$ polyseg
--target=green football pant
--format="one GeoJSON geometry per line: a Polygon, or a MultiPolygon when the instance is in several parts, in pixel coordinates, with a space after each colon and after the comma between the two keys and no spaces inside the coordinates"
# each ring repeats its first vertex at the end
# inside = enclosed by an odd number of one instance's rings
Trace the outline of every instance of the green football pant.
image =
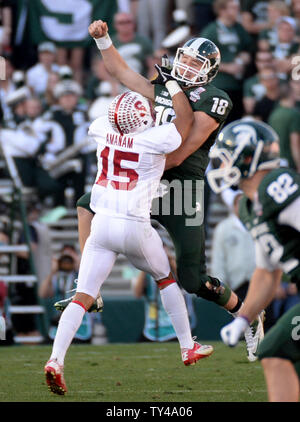
{"type": "MultiPolygon", "coordinates": [[[[177,271],[178,280],[181,286],[189,293],[193,293],[200,297],[223,306],[227,303],[231,295],[231,291],[229,287],[222,283],[221,293],[216,293],[206,287],[205,282],[221,284],[218,280],[206,274],[205,251],[205,237],[203,219],[203,192],[198,189],[194,185],[186,187],[179,194],[182,200],[182,207],[178,206],[180,202],[176,196],[178,192],[173,194],[171,189],[161,198],[154,199],[152,206],[151,218],[156,220],[165,227],[173,241],[176,255],[177,271]],[[184,202],[187,206],[183,206],[184,202]]],[[[90,193],[82,196],[77,202],[77,207],[82,207],[92,212],[89,206],[90,198],[90,193]]]]}
{"type": "Polygon", "coordinates": [[[291,361],[300,379],[300,304],[297,304],[284,314],[277,322],[267,333],[263,340],[260,344],[257,353],[259,359],[261,360],[265,358],[282,358],[291,361]]]}
{"type": "Polygon", "coordinates": [[[173,242],[175,248],[178,280],[182,287],[189,293],[193,293],[200,297],[223,306],[228,302],[231,294],[231,289],[215,278],[208,276],[206,270],[205,247],[204,206],[204,181],[186,181],[172,180],[167,188],[164,196],[159,198],[154,199],[152,205],[151,218],[157,220],[168,232],[173,242]],[[218,294],[206,287],[207,282],[216,285],[222,284],[222,293],[218,294]]]}

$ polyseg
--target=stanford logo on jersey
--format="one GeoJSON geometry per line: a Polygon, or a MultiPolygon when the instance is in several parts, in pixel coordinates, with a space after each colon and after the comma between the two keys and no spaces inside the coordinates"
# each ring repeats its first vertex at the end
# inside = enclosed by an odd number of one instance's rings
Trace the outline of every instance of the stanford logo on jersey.
{"type": "Polygon", "coordinates": [[[116,134],[107,133],[106,138],[106,144],[111,145],[128,148],[132,149],[133,147],[133,143],[134,139],[132,137],[128,137],[116,134]]]}

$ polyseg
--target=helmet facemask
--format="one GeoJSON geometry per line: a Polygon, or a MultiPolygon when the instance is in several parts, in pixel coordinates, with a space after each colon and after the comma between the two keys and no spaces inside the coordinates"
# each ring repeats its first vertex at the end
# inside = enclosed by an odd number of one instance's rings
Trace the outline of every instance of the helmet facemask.
{"type": "MultiPolygon", "coordinates": [[[[249,124],[245,121],[240,120],[229,125],[227,127],[231,127],[231,132],[234,137],[233,139],[221,132],[218,137],[217,143],[209,153],[209,157],[213,159],[219,159],[221,163],[219,168],[209,171],[207,175],[208,182],[215,193],[219,193],[228,188],[239,183],[241,179],[250,178],[259,170],[271,170],[280,166],[280,159],[278,156],[278,151],[274,150],[273,146],[276,142],[277,136],[272,128],[267,128],[269,139],[263,140],[253,125],[249,124]]],[[[253,124],[259,125],[266,130],[266,125],[261,122],[253,124]]],[[[224,132],[226,133],[226,127],[224,132]]]]}
{"type": "Polygon", "coordinates": [[[183,83],[187,86],[197,86],[204,85],[209,82],[208,73],[212,70],[209,59],[201,55],[200,55],[198,51],[188,47],[182,47],[177,49],[176,55],[174,60],[172,69],[171,74],[176,80],[183,83]],[[202,64],[200,69],[195,68],[181,62],[183,54],[199,61],[202,64]],[[187,74],[191,74],[192,76],[188,77],[187,74]]]}
{"type": "Polygon", "coordinates": [[[234,158],[228,149],[215,147],[210,151],[209,157],[212,159],[219,159],[221,162],[219,168],[211,170],[207,173],[207,179],[209,184],[211,188],[215,193],[219,193],[232,186],[237,184],[241,178],[241,172],[239,168],[234,165],[234,158]]]}

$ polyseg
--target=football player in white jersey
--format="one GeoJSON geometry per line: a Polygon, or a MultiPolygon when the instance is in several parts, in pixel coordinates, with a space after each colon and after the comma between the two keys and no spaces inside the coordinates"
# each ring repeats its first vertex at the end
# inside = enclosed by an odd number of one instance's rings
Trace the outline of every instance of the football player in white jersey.
{"type": "Polygon", "coordinates": [[[171,272],[168,259],[159,236],[150,224],[150,210],[152,200],[157,191],[165,165],[165,155],[177,149],[187,137],[194,120],[193,112],[188,100],[176,81],[170,75],[164,82],[172,98],[177,118],[172,122],[158,127],[154,127],[154,117],[151,103],[140,94],[133,92],[126,92],[116,97],[110,106],[108,116],[98,118],[90,126],[89,133],[97,141],[98,173],[92,189],[91,207],[95,214],[92,223],[90,235],[85,244],[80,265],[76,295],[64,311],[60,319],[50,358],[45,367],[46,382],[53,393],[64,394],[67,390],[63,374],[63,368],[65,355],[80,324],[84,314],[93,303],[102,284],[110,273],[119,253],[126,255],[130,262],[138,268],[150,274],[158,283],[163,304],[171,319],[180,344],[182,359],[185,365],[195,364],[199,359],[212,355],[213,347],[196,343],[192,337],[184,298],[171,272]]]}

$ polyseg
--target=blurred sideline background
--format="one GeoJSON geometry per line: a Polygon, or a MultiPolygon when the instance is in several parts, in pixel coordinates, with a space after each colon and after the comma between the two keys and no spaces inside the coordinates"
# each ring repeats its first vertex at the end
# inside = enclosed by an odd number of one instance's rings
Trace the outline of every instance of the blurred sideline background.
{"type": "MultiPolygon", "coordinates": [[[[202,36],[212,39],[220,49],[223,62],[230,65],[225,72],[222,68],[213,83],[228,92],[235,105],[229,120],[249,116],[269,122],[280,135],[280,155],[299,172],[300,130],[300,83],[298,78],[300,22],[300,1],[208,0],[76,0],[76,8],[73,0],[2,0],[0,4],[0,119],[1,123],[0,146],[0,312],[6,321],[6,339],[0,345],[48,343],[52,341],[59,316],[51,305],[73,289],[80,260],[75,202],[80,196],[91,189],[96,173],[95,145],[87,136],[88,125],[97,117],[106,113],[112,98],[125,90],[105,69],[99,53],[88,34],[88,26],[95,18],[105,20],[117,49],[131,67],[148,78],[154,77],[154,66],[165,52],[172,60],[178,46],[193,36],[202,36]],[[251,58],[246,66],[240,59],[246,52],[251,58]]],[[[157,320],[159,304],[147,296],[147,285],[139,296],[134,292],[138,273],[121,255],[103,288],[104,311],[100,314],[87,315],[75,341],[96,344],[140,341],[145,327],[145,305],[151,301],[155,311],[151,318],[157,320]]],[[[219,340],[219,330],[231,317],[209,302],[187,294],[193,332],[199,339],[219,340]]],[[[206,254],[209,273],[216,276],[219,270],[213,261],[215,228],[234,215],[233,207],[205,185],[206,254]]],[[[299,301],[299,296],[284,280],[273,305],[269,309],[269,327],[292,302],[299,301]]],[[[224,239],[224,245],[232,249],[239,247],[240,235],[233,232],[224,239]]],[[[170,257],[174,256],[173,245],[164,229],[153,222],[169,250],[170,257]]],[[[235,289],[247,284],[248,279],[241,279],[235,289]]],[[[223,281],[231,282],[229,271],[223,281]]],[[[224,256],[224,268],[229,263],[224,256]]]]}

